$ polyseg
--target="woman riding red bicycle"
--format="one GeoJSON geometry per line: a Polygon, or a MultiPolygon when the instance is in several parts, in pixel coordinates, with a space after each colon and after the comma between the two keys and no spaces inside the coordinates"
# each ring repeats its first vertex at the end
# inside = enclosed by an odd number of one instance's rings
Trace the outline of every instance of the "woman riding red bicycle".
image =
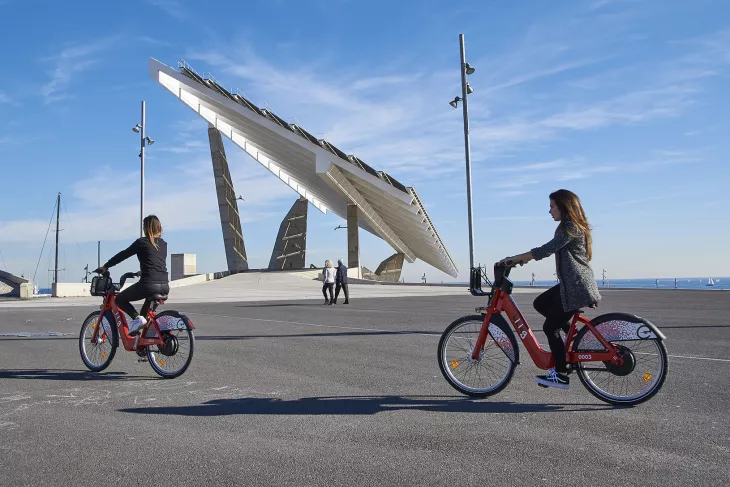
{"type": "Polygon", "coordinates": [[[539,385],[568,389],[569,379],[567,375],[566,348],[560,333],[561,328],[567,333],[571,318],[578,309],[596,304],[601,299],[590,263],[592,256],[592,243],[591,230],[583,208],[577,195],[568,190],[561,189],[550,194],[550,213],[554,220],[560,222],[551,241],[528,252],[503,259],[500,263],[540,260],[555,253],[556,268],[559,284],[549,289],[537,297],[534,302],[535,309],[546,318],[542,329],[546,334],[555,365],[547,374],[535,377],[539,385]]]}
{"type": "Polygon", "coordinates": [[[136,335],[147,323],[145,317],[147,313],[146,302],[139,314],[131,302],[146,299],[155,294],[167,295],[169,291],[168,275],[166,266],[167,252],[167,243],[161,238],[162,228],[160,221],[155,215],[150,215],[143,219],[143,228],[145,236],[136,240],[126,249],[117,254],[95,272],[101,273],[134,255],[138,257],[141,271],[137,274],[142,277],[137,283],[122,291],[116,297],[116,305],[133,319],[129,326],[129,335],[136,335]]]}

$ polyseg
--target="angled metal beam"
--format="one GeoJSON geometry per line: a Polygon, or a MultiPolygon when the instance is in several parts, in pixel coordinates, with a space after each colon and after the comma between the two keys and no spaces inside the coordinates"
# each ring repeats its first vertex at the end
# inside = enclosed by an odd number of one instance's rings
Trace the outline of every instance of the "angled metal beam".
{"type": "Polygon", "coordinates": [[[333,163],[331,163],[324,176],[328,178],[353,204],[357,205],[358,209],[362,212],[362,216],[367,220],[380,237],[384,239],[396,250],[403,253],[409,262],[414,262],[416,257],[406,244],[400,239],[373,208],[333,163]]]}

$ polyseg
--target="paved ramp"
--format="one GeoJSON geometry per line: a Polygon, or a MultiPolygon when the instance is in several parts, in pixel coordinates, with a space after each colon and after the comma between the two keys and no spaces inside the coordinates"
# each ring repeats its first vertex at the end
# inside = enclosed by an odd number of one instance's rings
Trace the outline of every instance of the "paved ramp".
{"type": "MultiPolygon", "coordinates": [[[[247,272],[212,281],[171,289],[170,298],[166,307],[172,307],[179,303],[257,301],[284,301],[310,299],[322,299],[322,284],[319,278],[320,269],[294,272],[247,272]]],[[[449,295],[460,296],[469,296],[467,286],[441,286],[361,284],[351,283],[349,287],[351,302],[361,298],[439,296],[449,295]]],[[[0,307],[77,306],[86,306],[98,304],[102,299],[92,296],[77,298],[39,298],[23,301],[13,301],[1,303],[0,307]]],[[[539,289],[516,289],[515,293],[526,292],[530,293],[539,292],[539,289]]],[[[340,295],[340,300],[344,299],[344,295],[340,295]]]]}

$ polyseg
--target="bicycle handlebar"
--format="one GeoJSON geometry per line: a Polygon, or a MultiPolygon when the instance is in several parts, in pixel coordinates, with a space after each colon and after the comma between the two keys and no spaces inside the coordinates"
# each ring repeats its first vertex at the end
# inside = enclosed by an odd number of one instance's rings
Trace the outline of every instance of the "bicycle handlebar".
{"type": "MultiPolygon", "coordinates": [[[[129,272],[124,274],[120,277],[119,288],[121,290],[125,283],[128,278],[132,278],[137,277],[137,273],[131,272],[129,272]]],[[[101,271],[100,273],[101,268],[95,270],[92,272],[100,274],[106,277],[110,277],[110,272],[107,270],[102,273],[101,271]]]]}
{"type": "Polygon", "coordinates": [[[120,277],[120,281],[119,286],[120,286],[120,290],[122,289],[125,283],[125,282],[128,278],[132,278],[137,277],[135,273],[129,272],[124,274],[120,277]]]}

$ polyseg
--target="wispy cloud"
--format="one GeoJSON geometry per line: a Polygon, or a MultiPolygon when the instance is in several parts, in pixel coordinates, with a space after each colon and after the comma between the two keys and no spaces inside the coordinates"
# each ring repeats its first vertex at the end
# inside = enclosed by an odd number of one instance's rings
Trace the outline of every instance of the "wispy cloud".
{"type": "Polygon", "coordinates": [[[613,4],[632,3],[637,3],[643,0],[593,0],[589,6],[589,10],[597,10],[613,4]]]}
{"type": "Polygon", "coordinates": [[[149,4],[162,10],[174,18],[178,20],[184,20],[188,15],[187,10],[179,1],[175,0],[146,0],[149,4]]]}
{"type": "Polygon", "coordinates": [[[176,143],[170,146],[166,146],[156,147],[156,150],[160,152],[170,152],[178,154],[184,154],[205,152],[205,148],[209,146],[200,140],[189,140],[182,143],[176,143]]]}
{"type": "Polygon", "coordinates": [[[663,200],[680,196],[681,196],[685,193],[673,192],[672,193],[660,195],[639,198],[616,202],[611,205],[613,207],[618,207],[631,206],[644,203],[663,200]]]}
{"type": "Polygon", "coordinates": [[[49,75],[50,79],[41,88],[41,93],[44,97],[46,103],[56,102],[72,96],[69,89],[75,77],[93,68],[100,60],[94,56],[110,48],[114,43],[115,39],[104,39],[98,41],[85,43],[67,47],[55,54],[42,60],[44,64],[50,67],[49,75]]]}
{"type": "Polygon", "coordinates": [[[168,42],[164,41],[147,36],[138,36],[137,39],[141,42],[152,45],[157,46],[164,46],[166,47],[172,45],[168,42]]]}
{"type": "MultiPolygon", "coordinates": [[[[105,167],[92,176],[76,182],[66,198],[70,221],[79,244],[97,240],[98,228],[105,228],[105,240],[117,240],[136,237],[138,230],[139,207],[135,198],[129,199],[129,188],[138,187],[139,173],[123,173],[105,167]],[[94,188],[104,188],[105,197],[116,202],[111,214],[109,208],[101,208],[95,203],[94,188]],[[115,225],[108,225],[110,214],[114,216],[115,225]],[[117,184],[112,185],[107,184],[112,177],[117,184]]],[[[175,191],[148,191],[144,208],[160,217],[166,231],[178,231],[220,228],[219,212],[209,159],[203,158],[187,162],[184,166],[187,171],[181,171],[179,167],[171,167],[165,171],[158,170],[149,174],[146,181],[148,188],[163,188],[174,187],[175,191]]],[[[297,194],[285,184],[272,185],[267,174],[253,174],[242,164],[231,164],[231,172],[237,192],[246,198],[242,221],[248,223],[282,217],[270,208],[274,202],[296,198],[297,194]]],[[[49,220],[37,219],[0,220],[0,242],[27,242],[35,245],[43,241],[49,220]]]]}
{"type": "Polygon", "coordinates": [[[11,100],[9,96],[3,92],[0,92],[0,103],[11,103],[11,100]]]}

